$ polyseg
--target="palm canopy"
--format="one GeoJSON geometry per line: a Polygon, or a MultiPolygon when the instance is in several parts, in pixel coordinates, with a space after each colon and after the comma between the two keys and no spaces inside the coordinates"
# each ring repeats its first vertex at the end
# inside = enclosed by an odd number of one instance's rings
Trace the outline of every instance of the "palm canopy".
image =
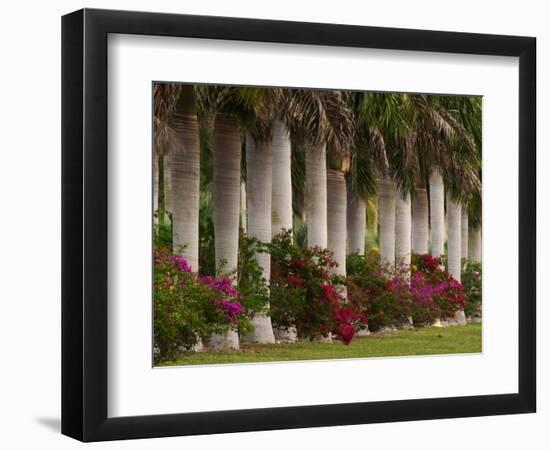
{"type": "Polygon", "coordinates": [[[379,177],[390,177],[401,187],[405,189],[406,181],[409,177],[404,175],[413,168],[410,155],[412,150],[411,143],[411,122],[407,114],[407,94],[393,93],[361,92],[353,92],[349,98],[355,116],[356,126],[352,152],[350,177],[353,191],[359,196],[374,195],[377,190],[379,177]]]}
{"type": "Polygon", "coordinates": [[[419,181],[427,180],[431,171],[437,169],[444,175],[445,184],[452,197],[462,203],[472,191],[479,188],[480,184],[477,171],[480,164],[480,160],[477,154],[474,134],[472,128],[477,119],[472,112],[476,110],[473,97],[459,96],[432,96],[415,94],[409,96],[414,106],[414,118],[419,175],[419,181]]]}
{"type": "Polygon", "coordinates": [[[181,89],[181,85],[176,83],[154,83],[153,88],[153,107],[154,147],[156,152],[162,152],[174,142],[174,132],[171,126],[172,117],[181,89]]]}

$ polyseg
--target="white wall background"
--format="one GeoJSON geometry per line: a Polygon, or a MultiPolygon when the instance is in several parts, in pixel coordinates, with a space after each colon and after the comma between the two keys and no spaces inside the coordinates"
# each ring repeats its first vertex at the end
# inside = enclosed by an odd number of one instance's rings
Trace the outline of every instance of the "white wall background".
{"type": "MultiPolygon", "coordinates": [[[[206,0],[192,4],[172,1],[114,0],[109,2],[90,0],[84,3],[72,1],[40,2],[23,1],[5,3],[0,20],[1,46],[0,122],[1,126],[0,202],[3,214],[0,223],[0,335],[2,364],[0,374],[0,446],[8,449],[31,448],[75,448],[82,445],[59,434],[60,392],[60,15],[82,7],[109,8],[357,24],[537,36],[538,49],[539,255],[550,250],[550,238],[541,232],[550,220],[542,199],[549,197],[550,182],[543,179],[544,169],[550,170],[550,157],[542,151],[544,141],[550,142],[550,131],[544,127],[543,107],[549,107],[550,33],[547,20],[550,15],[544,3],[531,0],[488,2],[466,0],[446,3],[426,0],[361,2],[342,0],[338,2],[281,0],[275,2],[206,0]]],[[[535,415],[511,416],[252,433],[96,444],[93,448],[191,448],[196,449],[301,448],[306,446],[327,449],[349,446],[377,448],[441,449],[484,448],[545,448],[550,442],[546,429],[550,416],[550,391],[539,383],[539,412],[535,415]]],[[[539,380],[548,379],[550,358],[546,350],[550,342],[550,329],[541,329],[542,318],[550,311],[543,299],[550,293],[548,284],[539,283],[539,380]]],[[[538,278],[543,279],[548,267],[539,256],[538,278]]]]}

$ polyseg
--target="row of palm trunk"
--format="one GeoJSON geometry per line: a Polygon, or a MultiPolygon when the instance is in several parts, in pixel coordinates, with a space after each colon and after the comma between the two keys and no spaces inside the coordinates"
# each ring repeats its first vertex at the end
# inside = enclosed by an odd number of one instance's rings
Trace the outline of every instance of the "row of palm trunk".
{"type": "MultiPolygon", "coordinates": [[[[305,153],[305,212],[308,234],[308,245],[331,249],[338,265],[334,272],[346,275],[346,253],[364,253],[366,219],[365,199],[353,193],[343,172],[327,166],[327,146],[323,142],[307,147],[305,153]]],[[[384,262],[393,264],[396,259],[409,264],[411,252],[428,253],[431,241],[431,253],[436,256],[444,255],[445,231],[445,191],[441,174],[434,170],[430,175],[429,198],[426,187],[418,187],[412,196],[399,190],[392,181],[382,179],[379,185],[379,232],[381,257],[384,262]]],[[[250,133],[246,133],[246,228],[249,236],[265,242],[284,229],[293,229],[291,163],[291,145],[288,131],[283,121],[274,119],[271,139],[256,140],[250,133]]],[[[241,167],[241,128],[235,117],[229,114],[217,114],[214,121],[213,140],[213,209],[216,268],[220,273],[235,274],[238,262],[239,230],[242,198],[241,167]]],[[[199,271],[200,134],[196,111],[187,107],[174,113],[173,126],[176,136],[176,144],[171,153],[170,169],[172,188],[173,245],[187,259],[194,271],[199,271]]],[[[468,231],[467,216],[451,197],[447,197],[447,218],[448,270],[460,282],[461,259],[469,255],[471,259],[479,260],[481,256],[480,231],[468,231]]],[[[254,342],[275,343],[275,334],[267,310],[256,315],[253,320],[255,331],[245,338],[254,342]]],[[[215,348],[239,348],[239,337],[235,331],[231,331],[223,336],[212,336],[209,344],[215,348]]],[[[270,257],[265,254],[257,254],[257,260],[267,282],[270,275],[270,257]]]]}

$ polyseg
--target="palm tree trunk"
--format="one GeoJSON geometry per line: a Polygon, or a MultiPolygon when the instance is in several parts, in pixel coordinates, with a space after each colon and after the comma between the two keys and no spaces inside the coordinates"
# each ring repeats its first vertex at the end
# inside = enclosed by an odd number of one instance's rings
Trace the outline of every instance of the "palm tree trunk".
{"type": "Polygon", "coordinates": [[[396,257],[399,262],[405,265],[410,265],[411,259],[411,201],[409,192],[403,193],[398,191],[396,198],[396,221],[395,225],[396,243],[396,257]]]}
{"type": "MultiPolygon", "coordinates": [[[[399,270],[408,282],[410,282],[411,274],[410,266],[411,262],[411,223],[412,219],[411,212],[411,197],[408,191],[404,193],[398,190],[396,194],[396,217],[395,221],[396,249],[396,263],[399,264],[399,270]]],[[[410,315],[406,322],[402,324],[402,328],[411,328],[413,325],[413,319],[410,315]]]]}
{"type": "MultiPolygon", "coordinates": [[[[166,189],[165,184],[166,176],[165,157],[164,152],[159,152],[156,159],[158,168],[157,193],[157,220],[160,225],[164,225],[166,216],[165,212],[167,208],[165,195],[166,189]]],[[[169,205],[168,206],[171,210],[173,206],[169,205]]]]}
{"type": "Polygon", "coordinates": [[[334,259],[338,265],[334,268],[333,273],[346,276],[346,252],[347,214],[346,183],[344,175],[341,171],[335,170],[327,170],[327,235],[328,249],[333,252],[334,259]]]}
{"type": "Polygon", "coordinates": [[[357,253],[364,256],[366,227],[366,208],[365,199],[353,193],[351,186],[347,185],[347,249],[348,253],[357,253]]]}
{"type": "Polygon", "coordinates": [[[326,163],[326,147],[324,143],[320,145],[309,147],[306,152],[305,162],[306,170],[306,215],[308,238],[308,247],[318,246],[323,248],[327,248],[327,186],[326,163]]]}
{"type": "Polygon", "coordinates": [[[429,212],[427,192],[425,188],[415,188],[415,194],[412,200],[412,252],[419,254],[424,254],[428,253],[429,227],[429,212]]]}
{"type": "Polygon", "coordinates": [[[476,229],[470,228],[469,233],[469,240],[468,244],[469,256],[470,260],[477,262],[481,262],[482,256],[482,245],[481,232],[481,228],[476,229]]]}
{"type": "Polygon", "coordinates": [[[158,154],[158,150],[154,149],[152,161],[153,167],[153,212],[157,211],[158,207],[158,203],[159,181],[159,173],[158,154]]]}
{"type": "Polygon", "coordinates": [[[396,188],[393,182],[386,180],[381,180],[379,183],[379,234],[381,263],[393,266],[395,261],[395,206],[396,188]]]}
{"type": "MultiPolygon", "coordinates": [[[[215,119],[213,147],[213,208],[215,239],[215,247],[216,269],[222,273],[234,275],[238,264],[239,220],[240,202],[240,177],[241,149],[240,130],[235,118],[227,115],[218,114],[215,119]]],[[[237,331],[231,330],[223,336],[212,336],[210,340],[210,346],[217,348],[239,348],[239,342],[237,331]]]]}
{"type": "Polygon", "coordinates": [[[430,174],[430,224],[431,252],[432,256],[438,257],[444,254],[445,234],[445,217],[444,204],[445,200],[444,193],[444,186],[443,179],[439,170],[433,170],[430,174]]]}
{"type": "Polygon", "coordinates": [[[459,283],[461,279],[461,252],[462,248],[461,239],[461,206],[451,199],[449,195],[447,195],[448,227],[448,271],[459,283]]]}
{"type": "Polygon", "coordinates": [[[469,259],[468,251],[469,243],[469,238],[468,213],[463,209],[461,219],[461,259],[469,259]]]}
{"type": "Polygon", "coordinates": [[[275,120],[273,124],[272,153],[272,182],[272,235],[274,236],[280,233],[283,229],[292,230],[293,225],[292,220],[292,192],[291,169],[291,144],[287,129],[283,122],[279,120],[275,120]]]}
{"type": "MultiPolygon", "coordinates": [[[[271,232],[272,192],[272,149],[271,142],[256,144],[250,135],[247,135],[246,141],[247,193],[248,235],[262,242],[270,242],[272,236],[271,232]]],[[[258,343],[274,343],[275,339],[271,319],[265,312],[256,313],[252,321],[255,328],[253,333],[252,340],[258,343]]],[[[263,272],[263,276],[269,285],[271,265],[269,253],[258,253],[254,256],[263,272]]]]}
{"type": "Polygon", "coordinates": [[[163,158],[163,191],[164,205],[163,209],[167,212],[172,212],[174,208],[173,200],[172,173],[171,167],[172,165],[172,155],[173,151],[169,151],[163,158]]]}
{"type": "MultiPolygon", "coordinates": [[[[462,219],[461,221],[462,210],[462,206],[454,201],[448,194],[447,197],[448,232],[447,253],[448,272],[458,281],[461,282],[461,252],[462,248],[461,237],[462,219]]],[[[459,325],[465,325],[466,321],[464,311],[458,311],[455,315],[455,319],[459,325]]]]}
{"type": "Polygon", "coordinates": [[[198,273],[199,251],[199,211],[200,155],[199,127],[196,115],[175,114],[173,120],[173,126],[177,136],[177,145],[172,150],[171,162],[170,167],[172,190],[173,243],[174,251],[179,253],[188,260],[189,264],[194,271],[198,273]]]}
{"type": "Polygon", "coordinates": [[[247,221],[248,223],[247,204],[247,192],[246,183],[241,182],[240,191],[240,227],[245,234],[248,232],[247,221]]]}

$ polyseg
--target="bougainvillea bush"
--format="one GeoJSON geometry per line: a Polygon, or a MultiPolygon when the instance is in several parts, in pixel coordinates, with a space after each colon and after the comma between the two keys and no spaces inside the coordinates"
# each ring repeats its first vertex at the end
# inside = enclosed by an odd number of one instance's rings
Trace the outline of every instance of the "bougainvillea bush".
{"type": "Polygon", "coordinates": [[[377,331],[385,327],[402,325],[406,320],[409,314],[410,295],[407,282],[400,271],[392,271],[380,265],[379,252],[372,250],[365,255],[351,254],[347,258],[348,278],[347,276],[348,296],[361,308],[362,312],[368,319],[368,325],[369,331],[377,331]]]}
{"type": "Polygon", "coordinates": [[[419,255],[413,254],[411,260],[411,291],[413,300],[412,305],[413,306],[412,313],[413,321],[418,324],[430,323],[437,318],[444,319],[451,318],[460,309],[464,309],[465,305],[465,300],[464,291],[462,285],[449,274],[444,268],[442,260],[427,254],[419,255]]]}
{"type": "Polygon", "coordinates": [[[423,255],[413,255],[411,265],[397,264],[392,267],[381,266],[377,251],[371,251],[364,256],[355,254],[348,255],[348,291],[352,298],[357,298],[357,303],[362,305],[363,312],[368,318],[370,331],[377,331],[385,327],[402,325],[412,318],[414,325],[430,325],[436,318],[446,319],[454,316],[455,312],[465,306],[465,298],[462,285],[445,270],[440,259],[427,254],[423,255]]]}
{"type": "Polygon", "coordinates": [[[163,248],[154,252],[154,327],[155,361],[162,361],[172,358],[181,350],[193,348],[201,340],[206,343],[212,333],[222,334],[231,328],[244,332],[251,328],[243,306],[239,300],[239,293],[233,286],[231,279],[227,277],[198,276],[181,256],[171,254],[168,249],[163,248]]]}
{"type": "Polygon", "coordinates": [[[452,318],[457,310],[464,309],[468,315],[480,315],[481,295],[481,265],[465,261],[463,278],[464,287],[446,271],[442,260],[428,255],[412,255],[411,265],[381,266],[379,253],[375,248],[364,255],[352,254],[347,256],[347,277],[335,275],[336,264],[329,250],[317,247],[309,248],[295,244],[290,231],[284,231],[266,245],[242,235],[239,256],[239,269],[228,276],[196,274],[185,259],[165,248],[154,252],[155,279],[154,300],[154,318],[155,360],[161,361],[173,358],[182,350],[191,349],[200,341],[207,345],[212,333],[222,334],[231,328],[244,335],[252,330],[251,319],[260,311],[270,314],[275,327],[283,329],[296,329],[300,339],[312,339],[330,335],[348,345],[358,332],[368,326],[371,332],[390,326],[400,326],[412,319],[415,326],[429,325],[436,319],[452,318]],[[269,284],[257,261],[258,253],[270,254],[271,270],[269,284]]]}
{"type": "Polygon", "coordinates": [[[481,263],[467,260],[463,260],[463,265],[461,279],[466,299],[464,310],[467,316],[480,317],[482,309],[482,267],[481,263]]]}
{"type": "Polygon", "coordinates": [[[329,251],[318,247],[303,248],[295,244],[289,231],[285,231],[273,238],[267,249],[271,255],[271,279],[270,292],[271,314],[274,325],[281,328],[296,327],[299,337],[312,339],[321,336],[326,336],[330,333],[347,344],[351,341],[357,329],[366,324],[366,318],[356,303],[347,300],[345,280],[331,273],[336,264],[329,251]]]}

